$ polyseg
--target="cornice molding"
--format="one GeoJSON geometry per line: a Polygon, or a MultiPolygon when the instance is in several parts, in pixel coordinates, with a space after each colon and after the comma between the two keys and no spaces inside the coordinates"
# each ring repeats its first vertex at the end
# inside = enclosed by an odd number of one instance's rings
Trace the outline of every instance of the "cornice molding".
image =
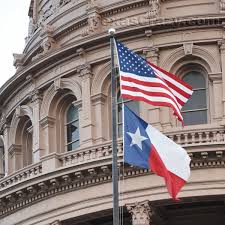
{"type": "MultiPolygon", "coordinates": [[[[45,173],[45,180],[42,176],[36,177],[36,182],[30,182],[26,184],[30,186],[26,186],[22,185],[22,189],[15,188],[16,192],[11,191],[8,195],[6,188],[2,194],[0,200],[0,218],[27,206],[41,200],[44,200],[55,195],[64,193],[97,185],[112,181],[111,157],[107,163],[101,165],[101,164],[92,165],[92,167],[84,167],[84,169],[78,166],[68,167],[65,172],[60,175],[56,173],[54,177],[50,176],[51,177],[47,178],[45,173]]],[[[195,169],[220,168],[225,168],[225,151],[206,151],[189,153],[192,160],[191,165],[192,170],[195,169]]],[[[133,177],[145,176],[151,174],[147,169],[140,169],[136,167],[126,166],[123,171],[120,176],[124,176],[124,180],[133,177]]],[[[119,158],[120,163],[122,159],[123,158],[119,158]]]]}

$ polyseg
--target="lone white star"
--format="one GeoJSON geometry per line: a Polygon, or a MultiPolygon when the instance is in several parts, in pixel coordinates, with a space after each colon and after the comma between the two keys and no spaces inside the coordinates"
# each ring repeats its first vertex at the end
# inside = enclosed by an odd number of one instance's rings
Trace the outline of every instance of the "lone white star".
{"type": "Polygon", "coordinates": [[[139,127],[138,127],[135,133],[133,133],[127,132],[128,136],[129,134],[132,139],[132,141],[130,145],[131,146],[136,145],[134,144],[138,145],[138,146],[142,151],[142,141],[143,141],[149,138],[147,138],[143,136],[141,136],[139,127]]]}

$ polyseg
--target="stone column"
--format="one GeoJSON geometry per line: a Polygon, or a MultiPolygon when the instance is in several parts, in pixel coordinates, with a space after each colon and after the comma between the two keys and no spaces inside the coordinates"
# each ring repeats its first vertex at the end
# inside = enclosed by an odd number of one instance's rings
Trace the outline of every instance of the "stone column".
{"type": "Polygon", "coordinates": [[[41,105],[42,97],[37,89],[33,94],[32,99],[33,117],[33,163],[35,163],[39,161],[41,156],[42,156],[42,152],[41,152],[43,148],[41,148],[40,131],[40,122],[39,124],[40,116],[40,109],[41,105]]]}
{"type": "Polygon", "coordinates": [[[55,125],[55,119],[47,116],[48,117],[43,118],[40,122],[42,128],[41,135],[42,138],[40,138],[44,141],[45,145],[45,151],[46,149],[45,155],[47,155],[57,150],[56,149],[55,142],[56,144],[55,137],[54,127],[55,125]]]}
{"type": "MultiPolygon", "coordinates": [[[[161,129],[160,109],[160,107],[158,106],[154,106],[148,105],[148,115],[146,115],[147,120],[154,126],[158,128],[159,129],[161,129]]],[[[149,40],[148,42],[151,47],[148,47],[143,50],[143,51],[145,55],[147,60],[152,63],[156,65],[158,64],[159,56],[159,49],[155,47],[153,47],[153,42],[149,40]]],[[[148,32],[148,37],[150,40],[151,34],[150,36],[151,32],[148,32]]]]}
{"type": "Polygon", "coordinates": [[[91,95],[91,81],[92,75],[91,66],[88,64],[85,64],[81,65],[78,71],[80,76],[82,80],[81,83],[82,89],[82,93],[86,93],[82,95],[82,111],[80,119],[80,129],[81,135],[80,135],[82,139],[79,141],[81,141],[83,146],[87,145],[91,145],[93,140],[93,133],[92,114],[91,95]]]}
{"type": "Polygon", "coordinates": [[[222,95],[223,91],[222,82],[222,77],[221,73],[211,73],[209,74],[209,78],[212,82],[213,99],[212,103],[211,101],[209,107],[212,108],[211,112],[213,120],[216,121],[221,121],[221,119],[223,116],[223,107],[221,103],[223,102],[222,95]]]}
{"type": "MultiPolygon", "coordinates": [[[[218,41],[219,49],[220,49],[221,61],[222,79],[223,89],[223,119],[225,122],[225,62],[224,64],[225,60],[225,38],[224,36],[224,39],[220,40],[222,41],[218,41]]],[[[224,35],[225,36],[225,33],[224,35]]]]}
{"type": "Polygon", "coordinates": [[[99,144],[107,140],[109,136],[109,129],[107,129],[109,125],[109,116],[107,112],[108,108],[106,105],[107,100],[107,96],[102,93],[101,93],[94,96],[92,96],[92,102],[93,110],[95,113],[95,115],[101,115],[101,118],[100,116],[96,116],[95,118],[95,122],[96,128],[94,134],[95,144],[99,143],[99,144]],[[107,124],[108,126],[105,125],[107,124]]]}
{"type": "Polygon", "coordinates": [[[22,149],[21,145],[13,145],[15,144],[11,145],[9,149],[8,149],[10,164],[10,171],[8,172],[12,173],[15,172],[20,169],[22,168],[23,161],[22,154],[22,149]]]}
{"type": "Polygon", "coordinates": [[[33,18],[34,24],[36,24],[38,19],[38,1],[40,0],[34,0],[33,7],[33,18]]]}
{"type": "Polygon", "coordinates": [[[128,211],[132,216],[132,225],[151,225],[152,223],[152,210],[149,204],[149,201],[142,201],[144,202],[139,202],[132,204],[127,204],[126,206],[128,211]]]}
{"type": "Polygon", "coordinates": [[[4,147],[3,145],[4,149],[4,153],[5,167],[5,172],[4,170],[5,176],[9,174],[9,162],[8,157],[9,153],[8,149],[9,151],[9,131],[10,127],[6,121],[6,120],[7,119],[3,118],[4,121],[2,121],[3,123],[1,126],[1,133],[3,137],[4,147]]]}

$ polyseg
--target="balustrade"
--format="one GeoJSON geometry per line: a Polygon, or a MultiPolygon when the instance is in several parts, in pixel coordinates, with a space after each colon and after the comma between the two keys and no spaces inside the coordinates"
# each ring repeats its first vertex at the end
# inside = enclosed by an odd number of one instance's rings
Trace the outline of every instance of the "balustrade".
{"type": "MultiPolygon", "coordinates": [[[[223,127],[219,128],[215,128],[202,131],[196,130],[195,131],[191,130],[187,131],[187,130],[182,133],[180,131],[167,133],[165,134],[171,139],[184,147],[189,147],[188,152],[192,159],[191,166],[193,169],[195,168],[219,166],[224,166],[224,162],[225,152],[219,149],[210,149],[207,151],[193,151],[191,147],[206,145],[225,144],[225,133],[223,127]]],[[[64,153],[59,156],[59,161],[61,161],[61,168],[65,167],[79,165],[84,165],[93,162],[101,161],[111,159],[112,155],[112,151],[111,140],[101,145],[92,146],[90,147],[74,151],[64,153]]],[[[0,190],[37,176],[42,173],[42,162],[26,167],[7,177],[2,178],[0,181],[0,190]]],[[[117,145],[118,157],[118,163],[122,162],[123,148],[123,144],[120,138],[117,145]]],[[[110,172],[108,167],[102,167],[104,171],[110,172]]]]}
{"type": "Polygon", "coordinates": [[[3,189],[7,188],[7,187],[23,181],[39,175],[42,173],[42,168],[41,163],[37,163],[24,168],[11,175],[12,176],[5,177],[1,180],[0,181],[0,190],[3,189]]]}
{"type": "Polygon", "coordinates": [[[177,143],[183,146],[183,147],[188,146],[198,145],[205,144],[212,144],[225,142],[225,132],[223,128],[219,128],[221,129],[212,130],[208,129],[210,130],[198,131],[200,130],[192,131],[185,131],[182,133],[180,132],[170,134],[169,132],[165,134],[171,139],[177,143]]]}

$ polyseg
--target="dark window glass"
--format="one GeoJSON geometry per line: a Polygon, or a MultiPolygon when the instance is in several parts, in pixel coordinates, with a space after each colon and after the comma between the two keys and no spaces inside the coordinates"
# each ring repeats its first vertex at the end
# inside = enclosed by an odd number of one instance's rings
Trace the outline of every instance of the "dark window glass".
{"type": "Polygon", "coordinates": [[[184,120],[184,124],[187,125],[203,124],[207,123],[207,101],[206,90],[207,92],[206,86],[206,82],[205,78],[200,72],[196,71],[194,71],[187,73],[183,78],[183,80],[192,86],[194,92],[188,101],[183,107],[182,109],[182,113],[184,120]]]}
{"type": "Polygon", "coordinates": [[[207,122],[207,111],[205,110],[201,110],[203,111],[196,111],[190,112],[186,112],[182,114],[184,119],[184,124],[187,125],[187,124],[189,125],[202,124],[206,124],[207,122]]]}
{"type": "Polygon", "coordinates": [[[66,126],[67,136],[67,150],[70,151],[75,149],[79,147],[79,127],[78,112],[77,108],[73,105],[71,105],[68,110],[67,112],[67,116],[66,120],[67,122],[66,126]]]}

